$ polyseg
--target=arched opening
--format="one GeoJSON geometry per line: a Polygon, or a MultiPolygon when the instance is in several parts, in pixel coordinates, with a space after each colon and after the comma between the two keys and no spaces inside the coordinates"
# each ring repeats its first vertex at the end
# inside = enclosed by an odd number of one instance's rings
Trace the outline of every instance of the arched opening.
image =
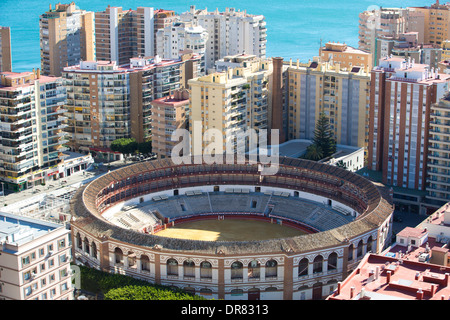
{"type": "Polygon", "coordinates": [[[306,300],[307,296],[307,292],[310,288],[306,285],[304,285],[298,288],[298,289],[300,296],[299,294],[299,299],[302,300],[306,300]]]}
{"type": "Polygon", "coordinates": [[[128,267],[131,268],[136,268],[136,254],[134,252],[130,251],[129,250],[127,258],[128,260],[128,267]]]}
{"type": "Polygon", "coordinates": [[[363,240],[360,240],[357,247],[357,258],[358,258],[362,257],[363,253],[363,240]]]}
{"type": "Polygon", "coordinates": [[[92,251],[92,258],[93,256],[96,260],[98,258],[97,255],[97,248],[95,242],[93,242],[91,243],[92,251]]]}
{"type": "Polygon", "coordinates": [[[121,264],[122,266],[123,262],[123,253],[121,249],[119,248],[115,248],[114,254],[115,256],[115,263],[117,264],[121,264]]]}
{"type": "Polygon", "coordinates": [[[148,256],[146,255],[141,255],[141,259],[140,257],[141,263],[141,271],[148,272],[150,272],[150,260],[148,256]]]}
{"type": "Polygon", "coordinates": [[[184,291],[188,293],[188,294],[195,295],[195,288],[190,287],[186,287],[185,286],[184,291]]]}
{"type": "Polygon", "coordinates": [[[319,256],[316,256],[313,262],[313,274],[319,273],[323,272],[323,257],[321,255],[317,255],[319,256]]]}
{"type": "Polygon", "coordinates": [[[370,236],[367,241],[367,246],[366,244],[367,250],[366,248],[367,252],[373,252],[373,240],[372,236],[370,236]]]}
{"type": "Polygon", "coordinates": [[[77,233],[76,240],[76,242],[77,248],[81,250],[82,248],[82,242],[81,237],[79,233],[77,233]]]}
{"type": "Polygon", "coordinates": [[[84,248],[85,254],[86,252],[89,256],[90,252],[90,246],[89,241],[86,236],[84,239],[84,248]]]}
{"type": "Polygon", "coordinates": [[[185,260],[183,263],[183,271],[184,277],[191,278],[195,278],[195,264],[193,260],[185,260]]]}
{"type": "Polygon", "coordinates": [[[178,261],[172,258],[170,259],[168,259],[166,263],[167,269],[167,275],[170,276],[178,276],[178,261]]]}
{"type": "Polygon", "coordinates": [[[212,279],[212,267],[211,263],[207,261],[204,261],[200,263],[200,278],[203,279],[212,279]]]}
{"type": "Polygon", "coordinates": [[[322,289],[323,286],[322,283],[318,282],[313,285],[313,294],[312,299],[315,300],[321,300],[323,298],[322,289]]]}
{"type": "Polygon", "coordinates": [[[201,289],[200,289],[199,293],[202,295],[212,295],[212,290],[208,288],[203,288],[201,289]]]}
{"type": "Polygon", "coordinates": [[[270,260],[265,263],[265,270],[266,278],[275,277],[277,277],[277,261],[273,259],[270,260]]]}
{"type": "Polygon", "coordinates": [[[239,280],[243,279],[243,265],[241,262],[237,261],[236,261],[231,264],[231,279],[234,280],[239,280]]]}
{"type": "Polygon", "coordinates": [[[303,258],[299,263],[298,271],[298,275],[299,277],[308,275],[309,261],[307,258],[303,258]]]}
{"type": "Polygon", "coordinates": [[[328,258],[328,271],[332,271],[337,270],[337,266],[338,258],[337,253],[334,252],[330,254],[328,258]]]}
{"type": "Polygon", "coordinates": [[[256,260],[252,260],[248,265],[248,278],[251,279],[255,280],[260,278],[260,262],[256,260]]]}
{"type": "Polygon", "coordinates": [[[242,289],[235,289],[231,290],[231,296],[242,296],[244,293],[242,289]]]}
{"type": "Polygon", "coordinates": [[[260,300],[260,289],[258,288],[252,288],[248,290],[248,300],[260,300]]]}
{"type": "Polygon", "coordinates": [[[352,243],[348,248],[348,261],[352,261],[353,259],[353,254],[354,248],[352,243]]]}

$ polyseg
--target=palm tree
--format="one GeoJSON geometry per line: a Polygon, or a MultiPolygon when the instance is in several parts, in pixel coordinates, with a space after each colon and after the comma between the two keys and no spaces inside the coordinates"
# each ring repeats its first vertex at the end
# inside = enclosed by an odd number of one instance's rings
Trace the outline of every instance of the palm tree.
{"type": "Polygon", "coordinates": [[[315,144],[312,144],[307,147],[306,155],[305,153],[305,158],[310,160],[317,161],[322,159],[323,157],[323,152],[321,147],[315,144]]]}

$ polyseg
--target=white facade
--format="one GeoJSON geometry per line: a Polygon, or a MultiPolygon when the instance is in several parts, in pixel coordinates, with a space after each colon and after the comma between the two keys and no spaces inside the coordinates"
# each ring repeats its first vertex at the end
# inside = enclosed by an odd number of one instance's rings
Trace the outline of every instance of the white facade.
{"type": "Polygon", "coordinates": [[[225,12],[220,12],[217,10],[213,12],[208,12],[207,9],[201,10],[196,10],[195,6],[191,6],[190,11],[180,14],[180,21],[191,21],[195,24],[203,27],[208,32],[209,36],[206,46],[206,67],[209,69],[214,68],[215,61],[220,59],[227,55],[243,54],[242,53],[255,55],[261,58],[265,58],[266,52],[266,27],[265,17],[261,15],[252,15],[248,14],[244,11],[237,11],[233,8],[227,8],[225,12]]]}
{"type": "Polygon", "coordinates": [[[0,241],[2,245],[0,249],[0,300],[73,300],[73,291],[70,266],[71,254],[70,230],[61,225],[7,213],[0,213],[0,241]]]}
{"type": "Polygon", "coordinates": [[[159,29],[156,34],[157,43],[156,54],[162,58],[169,59],[178,60],[182,54],[182,51],[187,50],[192,50],[192,52],[200,55],[202,60],[201,63],[203,70],[205,64],[206,42],[207,44],[208,34],[202,26],[194,26],[192,23],[176,22],[169,26],[168,26],[163,29],[159,29]]]}

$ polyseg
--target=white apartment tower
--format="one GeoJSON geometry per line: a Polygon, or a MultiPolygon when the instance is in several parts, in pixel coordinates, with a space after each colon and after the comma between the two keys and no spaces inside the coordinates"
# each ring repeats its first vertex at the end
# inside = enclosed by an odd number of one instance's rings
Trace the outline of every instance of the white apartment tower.
{"type": "Polygon", "coordinates": [[[0,179],[4,184],[5,189],[20,191],[46,182],[51,179],[55,179],[54,172],[64,156],[67,149],[64,145],[67,141],[64,131],[66,117],[64,117],[66,100],[66,91],[62,77],[41,76],[39,70],[32,72],[15,73],[9,72],[0,73],[0,127],[1,131],[0,150],[0,179]]]}
{"type": "Polygon", "coordinates": [[[71,261],[71,249],[70,230],[63,225],[9,213],[0,213],[0,300],[73,300],[73,293],[74,289],[72,285],[70,261],[71,261]]]}
{"type": "Polygon", "coordinates": [[[191,22],[175,22],[171,25],[167,26],[163,29],[159,29],[156,33],[157,46],[156,51],[157,55],[164,59],[171,59],[175,60],[180,59],[185,50],[189,50],[201,56],[201,71],[205,73],[205,60],[206,46],[208,38],[208,34],[202,26],[196,26],[191,22]]]}
{"type": "Polygon", "coordinates": [[[217,10],[208,13],[207,9],[201,10],[196,10],[195,6],[191,6],[189,11],[184,13],[180,14],[180,21],[191,21],[195,24],[203,27],[208,33],[209,37],[206,46],[206,65],[207,69],[213,68],[216,61],[228,55],[244,54],[254,55],[260,58],[265,58],[266,52],[266,24],[264,15],[255,15],[247,14],[246,11],[237,11],[233,8],[226,8],[226,12],[220,12],[217,10]]]}

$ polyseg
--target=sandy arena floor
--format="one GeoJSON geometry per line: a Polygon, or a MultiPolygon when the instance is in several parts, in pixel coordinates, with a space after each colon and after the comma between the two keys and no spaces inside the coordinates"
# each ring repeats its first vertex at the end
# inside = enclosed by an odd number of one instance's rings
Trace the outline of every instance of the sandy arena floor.
{"type": "Polygon", "coordinates": [[[274,224],[269,222],[261,221],[238,219],[227,219],[223,220],[205,220],[183,223],[159,232],[156,234],[159,236],[193,240],[214,241],[237,241],[260,240],[291,237],[305,234],[305,232],[291,227],[274,224]]]}

